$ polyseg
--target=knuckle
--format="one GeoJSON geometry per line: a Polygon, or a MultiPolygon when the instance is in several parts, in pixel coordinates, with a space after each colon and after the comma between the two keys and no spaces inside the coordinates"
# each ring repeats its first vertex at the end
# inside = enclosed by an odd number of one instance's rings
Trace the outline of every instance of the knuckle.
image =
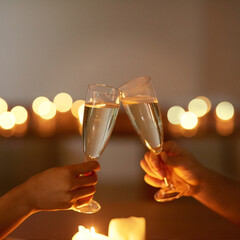
{"type": "Polygon", "coordinates": [[[160,172],[161,171],[161,167],[157,166],[154,166],[153,169],[155,172],[160,172]]]}
{"type": "Polygon", "coordinates": [[[147,159],[148,159],[149,155],[149,152],[147,152],[144,154],[144,158],[147,159]]]}
{"type": "Polygon", "coordinates": [[[140,166],[143,167],[145,166],[145,160],[143,158],[140,162],[140,166]]]}
{"type": "Polygon", "coordinates": [[[92,170],[96,169],[100,167],[99,163],[96,161],[90,161],[89,163],[92,170]]]}
{"type": "Polygon", "coordinates": [[[155,171],[160,171],[161,170],[161,166],[159,165],[161,165],[158,159],[154,158],[153,157],[151,164],[152,162],[151,166],[152,164],[152,169],[155,171]]]}

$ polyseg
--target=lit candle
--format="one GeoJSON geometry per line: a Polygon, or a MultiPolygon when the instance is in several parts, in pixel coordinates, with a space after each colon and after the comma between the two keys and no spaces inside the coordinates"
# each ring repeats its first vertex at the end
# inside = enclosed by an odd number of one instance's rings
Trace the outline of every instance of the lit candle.
{"type": "Polygon", "coordinates": [[[235,112],[234,108],[232,104],[228,102],[222,102],[218,104],[216,108],[216,129],[219,134],[225,136],[230,135],[234,130],[234,112],[235,112]]]}
{"type": "Polygon", "coordinates": [[[130,240],[128,239],[135,240],[145,240],[146,236],[146,226],[145,228],[146,223],[145,218],[141,217],[130,217],[128,218],[119,218],[113,219],[110,221],[109,228],[109,238],[112,240],[130,240]]]}
{"type": "Polygon", "coordinates": [[[16,122],[14,129],[14,135],[18,137],[22,137],[26,132],[27,131],[28,119],[28,113],[26,109],[24,107],[20,106],[14,106],[16,107],[12,108],[11,113],[13,113],[15,117],[15,124],[16,122]]]}
{"type": "Polygon", "coordinates": [[[51,101],[44,97],[40,97],[36,99],[35,99],[33,103],[33,119],[35,124],[35,128],[39,135],[43,137],[48,137],[54,135],[56,127],[56,116],[55,118],[56,112],[56,108],[54,104],[51,101]]]}
{"type": "Polygon", "coordinates": [[[87,230],[84,226],[79,226],[78,228],[78,232],[73,236],[72,240],[108,240],[110,239],[106,236],[95,232],[95,230],[93,226],[90,231],[88,228],[87,230]]]}

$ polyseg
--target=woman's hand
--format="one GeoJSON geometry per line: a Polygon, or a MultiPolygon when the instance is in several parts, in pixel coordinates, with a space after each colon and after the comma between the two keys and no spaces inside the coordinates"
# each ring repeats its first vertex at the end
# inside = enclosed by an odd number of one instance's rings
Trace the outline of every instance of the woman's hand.
{"type": "Polygon", "coordinates": [[[27,181],[23,184],[19,186],[23,189],[25,201],[27,205],[31,207],[32,211],[44,211],[63,210],[70,209],[74,207],[84,205],[88,203],[92,198],[95,191],[95,186],[97,182],[97,176],[95,172],[99,170],[99,164],[95,160],[90,162],[83,163],[79,164],[61,167],[51,168],[43,172],[32,177],[27,181]]]}
{"type": "Polygon", "coordinates": [[[197,192],[201,181],[201,174],[205,168],[188,152],[180,147],[177,143],[172,141],[168,141],[163,144],[163,151],[159,155],[155,155],[151,152],[147,152],[144,157],[145,158],[141,160],[140,164],[142,168],[146,173],[144,180],[150,185],[156,187],[161,188],[165,186],[164,178],[170,170],[173,178],[176,177],[181,181],[185,182],[185,183],[189,184],[190,188],[186,195],[192,195],[197,192]]]}

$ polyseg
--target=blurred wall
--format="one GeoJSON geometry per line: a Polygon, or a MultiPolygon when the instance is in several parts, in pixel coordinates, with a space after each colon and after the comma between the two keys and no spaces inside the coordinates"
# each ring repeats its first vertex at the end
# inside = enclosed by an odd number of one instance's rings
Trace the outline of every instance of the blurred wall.
{"type": "MultiPolygon", "coordinates": [[[[58,93],[64,91],[72,95],[74,100],[84,98],[87,85],[93,82],[103,82],[117,87],[127,80],[147,74],[152,77],[161,106],[165,108],[174,104],[186,106],[191,99],[199,95],[206,95],[214,103],[226,99],[239,106],[240,100],[239,89],[240,21],[240,0],[218,0],[214,1],[200,0],[176,0],[168,1],[140,0],[136,1],[122,0],[33,0],[0,0],[0,97],[15,105],[20,104],[30,105],[35,97],[43,95],[52,99],[58,93]]],[[[81,139],[42,140],[36,139],[1,139],[0,167],[1,191],[5,191],[30,176],[48,167],[78,162],[82,158],[81,139]],[[11,186],[3,186],[8,182],[11,186]]],[[[143,182],[140,168],[138,163],[145,150],[136,138],[112,139],[103,155],[102,180],[105,184],[110,181],[143,182]],[[115,169],[122,169],[116,174],[115,169]]],[[[239,179],[239,137],[226,140],[221,138],[183,139],[182,144],[195,154],[208,166],[239,179]],[[233,154],[229,157],[225,154],[229,151],[233,154]]]]}
{"type": "Polygon", "coordinates": [[[92,82],[104,82],[117,87],[127,80],[144,75],[152,76],[161,104],[186,104],[190,99],[199,95],[207,95],[212,101],[216,98],[233,101],[235,105],[239,103],[239,95],[236,87],[239,77],[239,69],[238,65],[240,33],[239,29],[240,15],[240,2],[236,0],[219,0],[215,1],[199,0],[175,0],[169,1],[141,0],[135,1],[121,0],[90,0],[34,0],[0,0],[0,81],[1,85],[0,96],[9,102],[30,104],[35,97],[42,95],[52,98],[58,93],[64,91],[70,93],[74,99],[84,98],[87,85],[92,82]]]}

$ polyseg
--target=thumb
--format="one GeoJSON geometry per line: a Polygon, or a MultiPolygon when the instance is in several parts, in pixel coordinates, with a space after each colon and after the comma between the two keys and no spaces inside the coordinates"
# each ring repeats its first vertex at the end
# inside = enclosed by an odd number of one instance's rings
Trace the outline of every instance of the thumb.
{"type": "Polygon", "coordinates": [[[94,171],[99,171],[100,167],[99,163],[95,161],[89,161],[91,162],[86,162],[74,165],[71,165],[70,167],[75,175],[83,174],[88,173],[94,171]]]}

